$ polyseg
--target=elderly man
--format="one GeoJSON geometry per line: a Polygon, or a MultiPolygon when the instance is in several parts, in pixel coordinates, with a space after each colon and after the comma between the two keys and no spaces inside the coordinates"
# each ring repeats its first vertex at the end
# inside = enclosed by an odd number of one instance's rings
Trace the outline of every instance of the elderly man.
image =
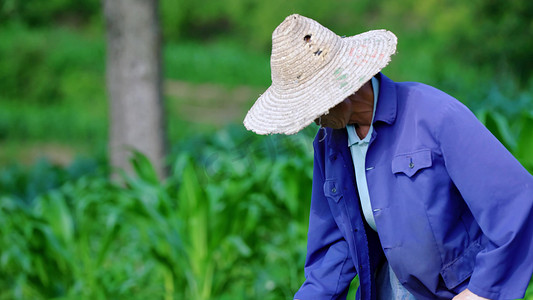
{"type": "Polygon", "coordinates": [[[291,15],[274,30],[271,59],[272,85],[257,101],[248,113],[244,121],[246,128],[260,134],[294,134],[314,121],[322,127],[314,141],[315,158],[305,275],[305,281],[294,297],[298,299],[332,299],[345,298],[351,281],[358,274],[360,283],[357,299],[511,299],[523,297],[533,271],[533,178],[464,105],[448,95],[427,85],[412,82],[396,83],[380,73],[396,50],[397,36],[385,30],[371,31],[351,37],[341,38],[315,21],[298,15],[291,15]]]}

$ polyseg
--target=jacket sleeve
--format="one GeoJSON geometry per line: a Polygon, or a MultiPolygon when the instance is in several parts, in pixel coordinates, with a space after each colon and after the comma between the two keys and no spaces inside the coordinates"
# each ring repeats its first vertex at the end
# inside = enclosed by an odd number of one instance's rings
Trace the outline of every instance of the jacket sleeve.
{"type": "Polygon", "coordinates": [[[486,248],[478,253],[468,287],[471,291],[480,296],[492,299],[511,299],[522,298],[533,273],[533,178],[493,135],[487,130],[465,106],[455,101],[445,107],[437,135],[448,172],[483,232],[490,242],[486,248]]]}
{"type": "Polygon", "coordinates": [[[341,233],[334,219],[329,206],[328,201],[324,194],[324,176],[317,159],[317,155],[315,150],[315,156],[311,205],[308,235],[307,254],[305,268],[305,281],[297,293],[294,298],[303,300],[312,299],[345,299],[350,284],[356,273],[349,251],[348,245],[341,233]]]}

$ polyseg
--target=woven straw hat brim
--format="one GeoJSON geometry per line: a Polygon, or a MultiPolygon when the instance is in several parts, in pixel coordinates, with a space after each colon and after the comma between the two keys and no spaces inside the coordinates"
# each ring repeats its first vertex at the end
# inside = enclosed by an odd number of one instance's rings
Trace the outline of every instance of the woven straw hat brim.
{"type": "MultiPolygon", "coordinates": [[[[317,70],[312,70],[308,76],[300,81],[297,72],[291,75],[292,69],[284,70],[284,80],[276,80],[277,73],[274,69],[275,61],[272,61],[272,76],[273,84],[262,94],[249,111],[244,120],[244,124],[247,129],[259,134],[295,134],[304,128],[355,92],[388,64],[396,50],[397,38],[393,33],[385,30],[374,30],[354,36],[345,38],[338,37],[337,43],[331,47],[330,60],[317,70]]],[[[304,64],[313,62],[300,59],[297,63],[304,64]]],[[[273,48],[273,60],[275,51],[273,48]]]]}

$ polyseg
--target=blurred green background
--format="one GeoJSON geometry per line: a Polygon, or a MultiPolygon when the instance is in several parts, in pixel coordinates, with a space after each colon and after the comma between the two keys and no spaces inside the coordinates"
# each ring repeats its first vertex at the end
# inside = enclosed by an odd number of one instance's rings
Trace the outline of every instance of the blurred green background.
{"type": "MultiPolygon", "coordinates": [[[[150,163],[139,153],[131,160],[137,175],[125,177],[127,185],[118,185],[108,180],[110,170],[107,163],[108,102],[105,84],[105,31],[101,0],[0,0],[0,299],[289,299],[302,283],[311,185],[313,126],[294,136],[258,136],[245,131],[241,123],[248,108],[270,84],[269,56],[271,32],[288,14],[297,13],[313,18],[341,35],[352,35],[371,29],[387,28],[399,37],[398,52],[383,73],[397,81],[418,81],[433,85],[466,103],[529,171],[533,172],[533,55],[533,2],[528,0],[446,0],[349,0],[326,1],[312,0],[222,0],[216,1],[160,0],[160,18],[164,40],[163,54],[165,109],[171,150],[167,160],[171,170],[168,179],[158,180],[150,163]]],[[[529,288],[525,299],[533,299],[533,289],[529,288]]]]}

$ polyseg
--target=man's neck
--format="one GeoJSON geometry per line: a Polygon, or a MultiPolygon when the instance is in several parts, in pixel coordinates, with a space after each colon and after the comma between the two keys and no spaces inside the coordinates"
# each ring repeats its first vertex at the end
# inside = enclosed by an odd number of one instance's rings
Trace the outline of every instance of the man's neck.
{"type": "Polygon", "coordinates": [[[352,112],[349,124],[354,124],[358,136],[362,139],[367,135],[371,125],[373,118],[374,95],[372,86],[371,81],[368,81],[354,94],[349,97],[351,104],[351,108],[352,112]]]}

